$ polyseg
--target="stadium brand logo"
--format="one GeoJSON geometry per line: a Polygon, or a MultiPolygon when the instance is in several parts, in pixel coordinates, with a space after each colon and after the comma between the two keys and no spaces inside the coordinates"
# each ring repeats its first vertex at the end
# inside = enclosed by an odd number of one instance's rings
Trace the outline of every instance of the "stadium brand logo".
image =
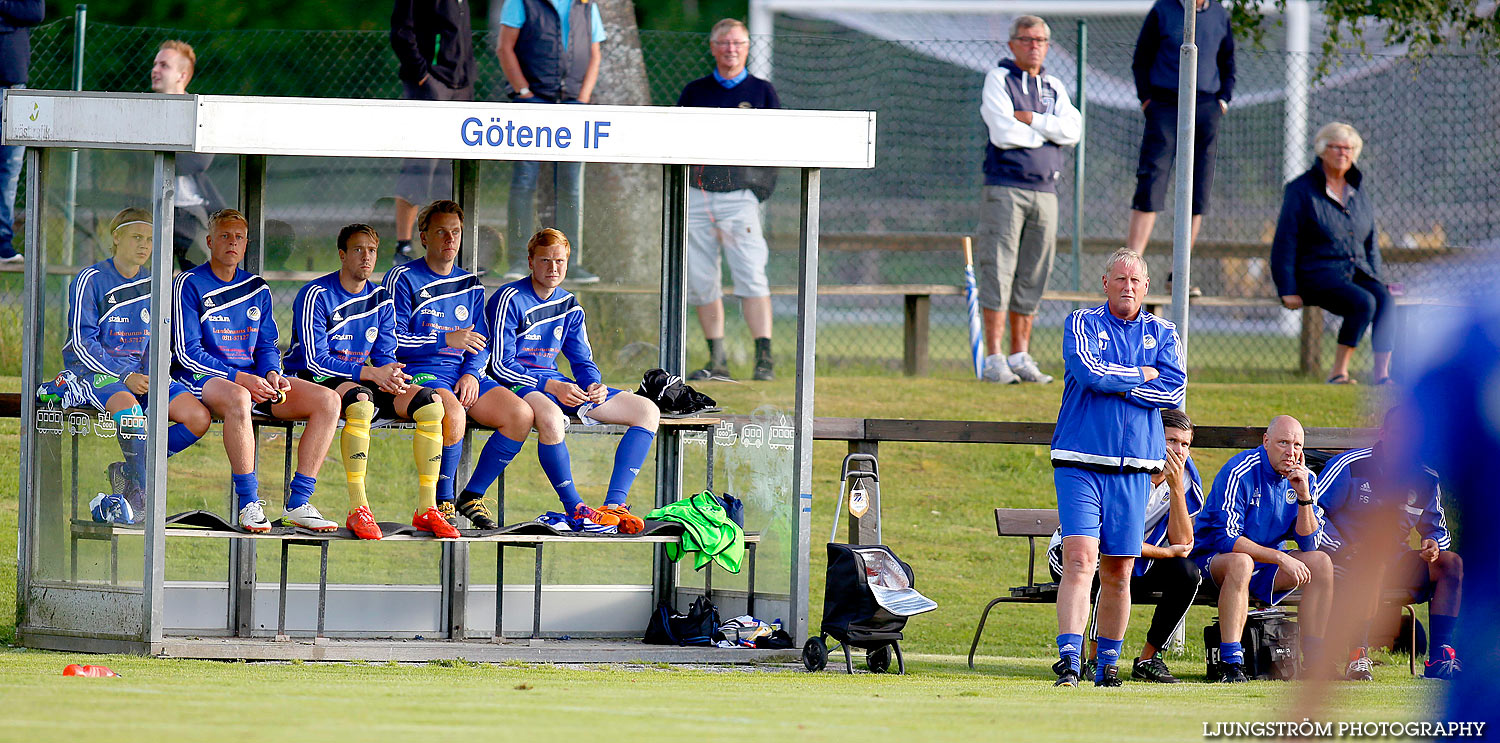
{"type": "Polygon", "coordinates": [[[227,316],[219,315],[210,315],[207,319],[208,322],[223,322],[227,323],[232,321],[227,316]]]}
{"type": "Polygon", "coordinates": [[[331,337],[332,340],[339,341],[350,341],[355,337],[351,334],[336,334],[331,337]]]}
{"type": "Polygon", "coordinates": [[[525,337],[526,340],[538,341],[542,340],[542,336],[539,334],[527,334],[525,337]]]}
{"type": "Polygon", "coordinates": [[[130,322],[130,319],[126,317],[112,316],[107,321],[107,323],[126,323],[130,322]]]}
{"type": "Polygon", "coordinates": [[[436,317],[442,317],[445,315],[442,311],[430,308],[424,308],[418,311],[418,314],[423,315],[428,315],[436,317]]]}

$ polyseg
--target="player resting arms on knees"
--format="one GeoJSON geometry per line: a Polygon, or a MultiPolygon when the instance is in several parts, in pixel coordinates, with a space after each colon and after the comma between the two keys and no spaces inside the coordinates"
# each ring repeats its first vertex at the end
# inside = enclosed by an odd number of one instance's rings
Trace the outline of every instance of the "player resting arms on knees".
{"type": "Polygon", "coordinates": [[[1429,602],[1430,641],[1424,676],[1452,680],[1462,671],[1452,640],[1461,601],[1464,562],[1452,548],[1436,472],[1425,466],[1410,472],[1400,463],[1412,457],[1399,449],[1417,415],[1399,405],[1386,413],[1379,440],[1374,447],[1349,450],[1328,461],[1321,473],[1314,495],[1324,528],[1317,546],[1332,557],[1335,574],[1335,602],[1354,624],[1353,641],[1345,676],[1347,680],[1373,680],[1367,651],[1369,627],[1381,600],[1381,588],[1404,591],[1407,603],[1429,602]],[[1378,565],[1364,565],[1380,578],[1357,586],[1358,563],[1374,560],[1378,565]],[[1409,549],[1407,540],[1413,529],[1419,534],[1421,550],[1409,549]]]}
{"type": "MultiPolygon", "coordinates": [[[[457,202],[440,199],[422,208],[416,223],[424,254],[389,270],[383,282],[394,303],[396,355],[414,385],[431,390],[443,404],[441,469],[435,488],[436,509],[450,526],[455,526],[460,512],[478,529],[486,530],[498,527],[481,498],[523,446],[534,420],[529,406],[483,373],[489,356],[483,307],[484,291],[477,277],[456,265],[462,237],[464,213],[457,202]],[[468,485],[455,506],[454,486],[467,418],[496,430],[478,456],[468,485]]],[[[436,534],[436,524],[415,524],[436,534]]]]}
{"type": "MultiPolygon", "coordinates": [[[[1162,596],[1155,608],[1142,652],[1134,661],[1131,676],[1136,679],[1159,683],[1174,683],[1178,681],[1159,654],[1173,633],[1183,622],[1198,592],[1201,576],[1199,568],[1188,556],[1192,548],[1194,518],[1203,506],[1204,498],[1201,477],[1190,455],[1194,425],[1184,412],[1165,408],[1161,413],[1166,443],[1166,464],[1162,472],[1151,475],[1151,489],[1146,507],[1142,559],[1136,561],[1130,582],[1132,596],[1159,592],[1162,596]]],[[[1060,528],[1049,545],[1049,567],[1056,581],[1062,574],[1062,538],[1060,528]]],[[[1092,628],[1093,652],[1086,669],[1091,675],[1097,664],[1097,621],[1092,628]]],[[[1094,616],[1098,618],[1097,595],[1094,616]]]]}
{"type": "MultiPolygon", "coordinates": [[[[118,213],[110,223],[111,257],[84,268],[69,285],[68,339],[63,349],[65,373],[48,385],[65,406],[91,406],[113,418],[124,461],[109,464],[107,471],[114,494],[126,500],[136,521],[144,513],[145,499],[146,436],[144,410],[151,384],[148,377],[150,330],[150,263],[153,247],[152,215],[142,208],[127,208],[118,213]]],[[[168,408],[167,453],[169,457],[195,443],[208,429],[212,420],[209,411],[181,383],[168,382],[168,408]]]]}
{"type": "Polygon", "coordinates": [[[1250,596],[1274,606],[1298,587],[1304,589],[1298,617],[1304,668],[1317,668],[1324,660],[1321,647],[1332,599],[1333,571],[1329,555],[1316,549],[1322,530],[1313,495],[1318,478],[1306,467],[1303,452],[1303,427],[1295,418],[1283,414],[1272,420],[1263,437],[1263,446],[1236,454],[1220,469],[1197,526],[1193,559],[1217,587],[1221,635],[1219,671],[1220,682],[1244,682],[1242,638],[1250,596]],[[1282,544],[1292,539],[1299,549],[1284,552],[1282,544]]]}
{"type": "Polygon", "coordinates": [[[279,419],[307,421],[297,447],[297,464],[281,520],[315,531],[332,531],[338,523],[324,518],[310,501],[316,486],[316,477],[330,446],[339,416],[338,396],[331,390],[308,381],[283,376],[277,346],[278,335],[270,289],[262,278],[238,267],[248,246],[248,222],[239,211],[224,208],[210,216],[206,241],[211,260],[176,276],[173,294],[173,377],[184,384],[223,423],[223,438],[237,500],[239,525],[247,531],[261,533],[271,529],[260,500],[255,468],[255,440],[251,417],[256,412],[279,419]]]}
{"type": "MultiPolygon", "coordinates": [[[[378,259],[379,234],[367,224],[349,224],[339,232],[337,245],[341,269],[310,282],[300,290],[293,307],[294,337],[286,358],[287,372],[334,390],[339,396],[345,422],[340,440],[349,493],[348,529],[361,539],[379,539],[383,536],[370,510],[366,492],[366,471],[372,420],[378,417],[414,420],[413,454],[418,473],[419,499],[412,524],[442,538],[456,538],[460,534],[437,513],[435,496],[440,467],[445,404],[430,389],[412,384],[395,357],[396,344],[393,302],[385,288],[369,280],[378,259]]],[[[455,397],[452,405],[463,415],[455,397]]]]}
{"type": "Polygon", "coordinates": [[[559,288],[567,273],[570,243],[561,231],[547,228],[532,236],[527,245],[530,276],[504,285],[491,296],[484,310],[501,344],[490,363],[490,372],[522,397],[535,413],[539,460],[575,529],[581,529],[585,518],[603,526],[616,525],[621,533],[639,534],[645,522],[630,512],[626,497],[654,441],[660,412],[654,403],[633,393],[605,386],[589,345],[583,309],[571,293],[559,288]],[[595,510],[583,502],[574,485],[569,455],[564,439],[569,414],[598,422],[629,426],[616,449],[612,475],[601,509],[595,510]],[[563,375],[558,368],[558,355],[566,357],[576,380],[563,375]]]}
{"type": "Polygon", "coordinates": [[[1064,390],[1051,450],[1062,537],[1063,571],[1057,602],[1059,660],[1054,666],[1057,687],[1078,685],[1083,631],[1088,614],[1090,586],[1097,566],[1101,582],[1097,613],[1098,661],[1094,676],[1095,686],[1120,686],[1117,663],[1129,618],[1131,577],[1136,557],[1141,555],[1142,533],[1152,476],[1166,467],[1166,443],[1159,409],[1174,408],[1184,401],[1186,374],[1174,325],[1140,308],[1151,283],[1145,263],[1135,252],[1121,248],[1106,260],[1102,281],[1106,304],[1070,313],[1063,328],[1064,390]]]}

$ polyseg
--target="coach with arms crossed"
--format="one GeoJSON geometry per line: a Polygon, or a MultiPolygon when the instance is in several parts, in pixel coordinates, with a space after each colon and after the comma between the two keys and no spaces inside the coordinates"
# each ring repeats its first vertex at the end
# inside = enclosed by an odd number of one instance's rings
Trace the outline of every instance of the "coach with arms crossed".
{"type": "Polygon", "coordinates": [[[982,90],[981,113],[988,130],[984,165],[984,183],[976,260],[987,351],[982,379],[1005,384],[1020,382],[1049,383],[1053,378],[1040,372],[1028,349],[1035,314],[1053,266],[1056,240],[1057,208],[1056,186],[1063,165],[1062,147],[1078,143],[1082,133],[1082,117],[1055,76],[1045,75],[1042,67],[1050,44],[1050,30],[1043,18],[1025,14],[1014,21],[1008,44],[1014,58],[1003,60],[987,74],[982,90]],[[1011,335],[1009,357],[999,355],[1007,317],[1011,335]]]}
{"type": "Polygon", "coordinates": [[[1321,642],[1331,603],[1333,579],[1332,562],[1327,554],[1316,550],[1322,531],[1312,494],[1317,485],[1316,476],[1306,467],[1303,455],[1303,427],[1294,417],[1283,415],[1272,420],[1263,437],[1263,446],[1234,455],[1218,473],[1197,528],[1193,558],[1217,587],[1221,634],[1219,674],[1220,682],[1244,682],[1243,652],[1240,640],[1247,617],[1249,596],[1274,606],[1299,586],[1304,590],[1298,618],[1305,665],[1311,667],[1322,661],[1321,642]],[[1296,541],[1297,550],[1285,551],[1281,546],[1288,540],[1296,541]]]}
{"type": "Polygon", "coordinates": [[[1185,396],[1186,374],[1174,325],[1140,309],[1150,284],[1147,267],[1139,255],[1123,247],[1108,258],[1102,280],[1107,303],[1070,313],[1064,327],[1064,391],[1051,451],[1063,543],[1063,579],[1058,593],[1059,655],[1056,686],[1078,685],[1082,634],[1088,613],[1089,590],[1097,562],[1101,585],[1097,611],[1098,661],[1094,676],[1095,686],[1119,686],[1117,663],[1129,617],[1131,576],[1135,560],[1141,553],[1147,494],[1151,491],[1151,476],[1166,468],[1166,446],[1160,409],[1181,406],[1185,396]]]}

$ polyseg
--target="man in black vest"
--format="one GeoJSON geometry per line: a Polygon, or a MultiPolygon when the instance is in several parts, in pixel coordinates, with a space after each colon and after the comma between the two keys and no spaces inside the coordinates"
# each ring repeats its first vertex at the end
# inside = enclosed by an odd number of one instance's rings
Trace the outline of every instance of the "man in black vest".
{"type": "Polygon", "coordinates": [[[1041,372],[1029,353],[1029,340],[1035,315],[1051,271],[1055,252],[1057,213],[1056,187],[1063,165],[1062,147],[1076,144],[1082,136],[1082,117],[1056,76],[1044,74],[1043,66],[1050,44],[1050,29],[1042,18],[1024,14],[1013,22],[1008,45],[1014,59],[1004,59],[984,78],[980,113],[987,127],[981,219],[974,253],[987,352],[982,377],[985,381],[1006,384],[1021,382],[1048,383],[1053,378],[1041,372]],[[1007,316],[1011,333],[1009,357],[1000,354],[1007,316]]]}
{"type": "MultiPolygon", "coordinates": [[[[600,45],[606,37],[596,2],[592,0],[504,0],[500,17],[501,27],[496,51],[504,73],[513,91],[512,96],[517,103],[590,103],[597,78],[601,56],[600,45]]],[[[582,267],[582,163],[557,162],[554,170],[555,225],[548,225],[562,231],[571,245],[571,262],[567,279],[573,283],[597,283],[600,278],[582,267]]],[[[534,231],[534,203],[541,162],[514,162],[509,203],[506,247],[512,251],[523,250],[534,231]]],[[[531,274],[524,252],[517,256],[504,278],[509,282],[531,274]]]]}
{"type": "MultiPolygon", "coordinates": [[[[742,312],[755,344],[754,380],[774,380],[771,346],[772,310],[766,271],[769,250],[762,233],[760,204],[775,189],[775,169],[725,166],[693,166],[690,170],[686,256],[686,300],[695,307],[709,350],[710,362],[687,377],[691,380],[730,379],[724,347],[725,333],[720,250],[727,259],[742,312]]],[[[749,74],[746,68],[750,43],[747,27],[736,19],[724,19],[715,24],[710,33],[710,47],[716,63],[713,73],[688,83],[680,95],[678,106],[740,108],[781,108],[772,83],[749,74]]]]}
{"type": "MultiPolygon", "coordinates": [[[[44,3],[40,0],[23,0],[0,4],[0,88],[26,88],[30,56],[29,29],[42,21],[44,14],[44,3]]],[[[2,146],[0,150],[0,263],[19,263],[25,258],[12,247],[14,207],[25,148],[21,146],[2,146]]]]}
{"type": "MultiPolygon", "coordinates": [[[[396,0],[392,14],[390,42],[400,63],[399,75],[403,86],[402,99],[438,101],[472,101],[477,72],[473,52],[468,0],[396,0]]],[[[419,204],[453,197],[451,160],[405,159],[402,164],[395,195],[396,241],[393,259],[412,255],[412,235],[419,204]]]]}

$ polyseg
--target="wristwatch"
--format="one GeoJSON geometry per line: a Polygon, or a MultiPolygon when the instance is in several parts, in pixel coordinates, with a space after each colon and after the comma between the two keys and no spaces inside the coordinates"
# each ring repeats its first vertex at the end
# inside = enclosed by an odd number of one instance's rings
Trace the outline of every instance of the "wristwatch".
{"type": "Polygon", "coordinates": [[[517,91],[517,98],[524,98],[531,97],[532,93],[529,87],[525,87],[517,91]]]}
{"type": "Polygon", "coordinates": [[[1296,503],[1300,506],[1307,505],[1313,505],[1315,500],[1308,498],[1310,499],[1297,499],[1296,503]]]}

